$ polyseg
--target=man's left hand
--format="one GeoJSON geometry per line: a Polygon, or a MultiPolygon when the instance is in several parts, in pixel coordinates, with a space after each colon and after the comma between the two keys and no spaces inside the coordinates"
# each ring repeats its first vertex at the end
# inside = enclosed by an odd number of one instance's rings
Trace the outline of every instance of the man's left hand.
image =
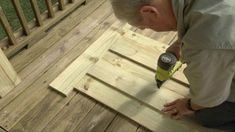
{"type": "Polygon", "coordinates": [[[165,113],[175,119],[180,119],[184,116],[190,115],[194,114],[194,111],[189,110],[187,104],[187,103],[189,99],[187,98],[181,98],[183,99],[178,99],[170,103],[164,105],[165,108],[161,110],[165,113]]]}

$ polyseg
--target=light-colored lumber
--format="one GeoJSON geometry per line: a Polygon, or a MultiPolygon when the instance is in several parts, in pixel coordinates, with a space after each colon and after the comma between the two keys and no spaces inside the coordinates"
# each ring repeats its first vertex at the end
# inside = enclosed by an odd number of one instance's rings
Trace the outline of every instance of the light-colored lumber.
{"type": "Polygon", "coordinates": [[[162,132],[172,132],[172,130],[178,130],[182,132],[200,131],[205,130],[203,131],[208,131],[208,129],[201,127],[198,125],[196,125],[198,127],[192,127],[190,122],[187,122],[180,120],[177,121],[165,116],[159,112],[152,109],[148,107],[140,102],[121,93],[109,87],[109,86],[99,82],[96,80],[87,76],[85,76],[81,82],[74,87],[79,90],[79,91],[88,95],[93,98],[117,111],[135,121],[148,128],[153,131],[162,132]]]}
{"type": "Polygon", "coordinates": [[[6,57],[1,49],[0,50],[0,96],[1,98],[11,91],[11,90],[16,87],[15,86],[19,84],[21,80],[20,79],[12,66],[6,57]]]}
{"type": "Polygon", "coordinates": [[[27,22],[26,18],[20,4],[20,1],[18,0],[12,0],[12,2],[16,11],[16,13],[18,17],[23,28],[23,31],[25,35],[29,35],[30,33],[30,32],[27,22]]]}
{"type": "MultiPolygon", "coordinates": [[[[121,55],[139,64],[140,64],[153,71],[155,71],[157,66],[157,61],[160,55],[165,51],[168,46],[167,45],[154,40],[146,37],[142,35],[129,31],[124,34],[123,39],[119,40],[120,41],[119,44],[114,45],[111,47],[111,51],[121,55]]],[[[183,82],[183,83],[188,84],[188,82],[186,78],[183,74],[182,72],[183,68],[180,69],[182,70],[173,75],[173,78],[183,82]]]]}
{"type": "MultiPolygon", "coordinates": [[[[104,55],[103,60],[107,62],[106,64],[109,63],[109,65],[111,64],[113,68],[118,68],[123,71],[123,70],[137,77],[153,83],[154,83],[154,80],[155,72],[153,72],[130,61],[115,54],[108,52],[104,55]]],[[[165,83],[164,83],[162,87],[166,88],[182,96],[188,96],[189,90],[190,89],[174,81],[170,80],[169,80],[165,83]]],[[[92,69],[91,71],[88,72],[92,72],[92,69]]]]}
{"type": "Polygon", "coordinates": [[[43,22],[41,16],[40,10],[38,5],[37,0],[30,0],[31,5],[35,16],[36,20],[38,26],[42,26],[43,24],[43,22]]]}
{"type": "MultiPolygon", "coordinates": [[[[118,67],[116,67],[102,60],[101,60],[90,70],[89,70],[88,74],[108,84],[127,95],[132,97],[137,100],[144,103],[157,110],[161,110],[162,109],[164,104],[171,102],[179,98],[183,98],[184,97],[168,89],[164,88],[164,86],[159,89],[157,88],[156,83],[154,78],[154,74],[152,74],[152,80],[150,81],[145,80],[125,71],[118,67]]],[[[166,82],[165,86],[168,83],[166,82]]],[[[137,72],[139,71],[134,71],[137,72]]]]}
{"type": "Polygon", "coordinates": [[[2,24],[3,28],[5,31],[7,35],[10,42],[10,45],[16,45],[17,43],[17,42],[11,27],[5,15],[1,6],[0,7],[0,23],[2,24]]]}
{"type": "Polygon", "coordinates": [[[53,9],[52,2],[52,0],[45,0],[48,12],[48,16],[51,18],[55,17],[55,13],[53,9]]]}
{"type": "Polygon", "coordinates": [[[73,90],[74,84],[82,78],[87,72],[87,71],[93,67],[95,63],[99,61],[99,60],[106,52],[117,39],[118,38],[120,37],[120,34],[112,29],[112,28],[107,31],[94,43],[79,57],[54,80],[50,85],[53,88],[66,96],[67,95],[73,90]]]}

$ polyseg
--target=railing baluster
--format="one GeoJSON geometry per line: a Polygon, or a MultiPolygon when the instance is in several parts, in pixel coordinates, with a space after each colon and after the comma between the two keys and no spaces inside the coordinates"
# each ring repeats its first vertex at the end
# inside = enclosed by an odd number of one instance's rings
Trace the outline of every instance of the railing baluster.
{"type": "Polygon", "coordinates": [[[55,15],[52,5],[52,1],[50,0],[45,0],[47,6],[48,12],[49,17],[53,18],[55,15]]]}
{"type": "Polygon", "coordinates": [[[17,43],[17,42],[11,27],[2,9],[2,7],[0,7],[0,22],[1,22],[6,33],[10,42],[10,45],[16,45],[17,43]]]}
{"type": "Polygon", "coordinates": [[[38,26],[42,26],[43,24],[43,23],[40,12],[38,5],[37,0],[30,0],[34,14],[35,14],[35,16],[38,26]]]}
{"type": "Polygon", "coordinates": [[[64,10],[65,6],[64,0],[58,0],[59,4],[59,8],[60,10],[64,10]]]}
{"type": "Polygon", "coordinates": [[[23,28],[24,33],[25,35],[29,35],[30,33],[30,31],[28,27],[26,18],[20,5],[20,1],[18,0],[12,0],[12,2],[15,8],[17,15],[19,18],[21,24],[23,28]]]}
{"type": "Polygon", "coordinates": [[[69,3],[74,3],[74,0],[69,0],[69,3]]]}

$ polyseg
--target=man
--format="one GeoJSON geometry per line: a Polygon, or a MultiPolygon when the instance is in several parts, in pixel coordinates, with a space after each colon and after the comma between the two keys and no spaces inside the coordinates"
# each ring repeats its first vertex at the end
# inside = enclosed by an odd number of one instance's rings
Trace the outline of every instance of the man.
{"type": "Polygon", "coordinates": [[[165,107],[162,111],[177,119],[190,114],[194,113],[195,117],[199,122],[208,127],[216,127],[229,124],[234,124],[230,126],[235,126],[235,81],[233,81],[235,73],[235,0],[111,0],[112,7],[117,18],[141,29],[149,28],[158,31],[178,31],[178,39],[168,50],[176,53],[187,66],[184,72],[190,84],[190,98],[179,99],[164,106],[165,107]]]}

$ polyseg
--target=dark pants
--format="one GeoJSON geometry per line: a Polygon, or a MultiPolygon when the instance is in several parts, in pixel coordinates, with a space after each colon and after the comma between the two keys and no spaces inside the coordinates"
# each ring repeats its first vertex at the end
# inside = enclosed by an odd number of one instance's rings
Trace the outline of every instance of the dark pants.
{"type": "Polygon", "coordinates": [[[207,127],[216,128],[221,128],[235,132],[235,102],[224,102],[224,103],[218,106],[211,108],[209,108],[201,110],[195,112],[195,117],[198,122],[207,127]]]}

